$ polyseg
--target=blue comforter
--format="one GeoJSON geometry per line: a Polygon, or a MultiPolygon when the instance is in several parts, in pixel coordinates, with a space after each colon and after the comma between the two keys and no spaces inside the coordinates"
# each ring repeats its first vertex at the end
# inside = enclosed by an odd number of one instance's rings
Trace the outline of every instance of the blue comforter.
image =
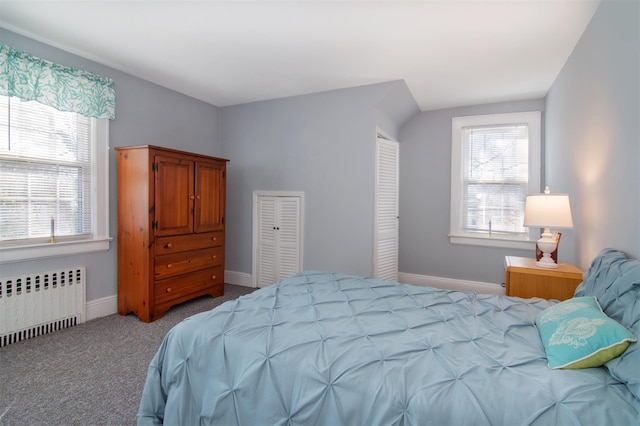
{"type": "Polygon", "coordinates": [[[550,370],[533,318],[551,303],[541,299],[524,299],[447,291],[332,273],[306,272],[183,321],[169,332],[150,365],[138,416],[138,424],[303,425],[390,425],[394,424],[437,425],[488,424],[492,425],[553,424],[618,425],[639,423],[640,402],[603,367],[580,370],[550,370]]]}

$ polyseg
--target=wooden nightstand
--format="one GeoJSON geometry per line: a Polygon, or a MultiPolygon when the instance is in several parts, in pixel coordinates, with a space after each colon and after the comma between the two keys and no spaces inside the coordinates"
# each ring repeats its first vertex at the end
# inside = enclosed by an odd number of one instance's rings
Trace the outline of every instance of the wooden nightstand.
{"type": "Polygon", "coordinates": [[[540,267],[536,266],[536,261],[532,258],[527,258],[508,256],[505,259],[506,283],[506,295],[527,298],[538,297],[548,299],[566,300],[573,297],[574,292],[576,288],[583,280],[583,272],[575,266],[567,262],[559,262],[558,267],[553,269],[540,267]]]}

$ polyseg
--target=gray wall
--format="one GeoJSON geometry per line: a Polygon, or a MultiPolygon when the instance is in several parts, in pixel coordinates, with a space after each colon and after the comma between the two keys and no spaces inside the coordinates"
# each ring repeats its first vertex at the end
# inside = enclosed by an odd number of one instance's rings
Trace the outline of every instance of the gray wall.
{"type": "Polygon", "coordinates": [[[544,100],[487,105],[421,113],[401,128],[400,231],[399,268],[401,272],[497,283],[504,281],[503,260],[505,255],[534,256],[530,251],[451,245],[447,236],[449,229],[451,116],[537,110],[543,110],[544,178],[542,184],[549,185],[553,192],[567,192],[570,197],[575,229],[564,230],[559,249],[560,260],[572,262],[584,270],[601,249],[611,246],[623,250],[633,257],[640,258],[640,24],[640,2],[604,0],[600,5],[588,27],[544,100]]]}
{"type": "Polygon", "coordinates": [[[449,242],[450,219],[451,161],[452,117],[530,111],[544,111],[544,100],[513,102],[422,112],[402,127],[400,137],[400,201],[399,272],[492,283],[504,283],[504,256],[509,255],[532,257],[534,253],[529,251],[453,244],[449,242]]]}
{"type": "Polygon", "coordinates": [[[546,178],[549,184],[570,195],[574,224],[573,235],[560,243],[562,252],[583,269],[587,268],[591,260],[603,247],[617,248],[636,258],[640,257],[640,5],[638,1],[614,1],[604,0],[601,4],[546,98],[547,122],[546,178]]]}
{"type": "Polygon", "coordinates": [[[252,274],[252,191],[301,191],[305,192],[304,269],[329,270],[371,276],[373,271],[374,152],[376,125],[397,138],[397,131],[409,117],[420,111],[403,82],[393,82],[221,108],[221,127],[222,155],[230,160],[227,177],[227,215],[226,270],[252,274]]]}
{"type": "MultiPolygon", "coordinates": [[[[178,93],[69,53],[7,31],[0,28],[0,42],[31,54],[63,65],[75,67],[114,79],[116,91],[116,118],[110,122],[110,147],[150,144],[197,152],[220,157],[220,144],[218,138],[218,108],[178,93]]],[[[31,272],[38,272],[82,266],[87,267],[87,301],[116,295],[117,234],[116,211],[116,175],[115,152],[110,150],[110,234],[114,239],[108,251],[88,254],[41,259],[0,265],[0,274],[5,277],[31,272]]]]}
{"type": "MultiPolygon", "coordinates": [[[[376,125],[400,140],[400,241],[399,266],[401,272],[496,283],[503,282],[503,256],[508,255],[533,256],[528,251],[451,245],[447,237],[449,226],[451,116],[538,110],[545,110],[545,179],[555,192],[570,193],[575,229],[564,233],[559,257],[586,269],[591,258],[603,247],[614,246],[640,258],[640,202],[639,57],[638,2],[604,0],[545,100],[533,100],[418,113],[418,108],[402,81],[223,108],[218,108],[63,51],[0,29],[0,42],[55,62],[84,69],[114,79],[116,86],[116,119],[110,123],[110,146],[153,144],[229,158],[227,229],[227,270],[251,273],[252,192],[256,190],[292,190],[306,192],[305,265],[307,269],[329,269],[365,275],[372,275],[373,181],[374,138],[376,125]]],[[[88,301],[116,294],[116,240],[106,252],[0,265],[2,276],[86,265],[89,279],[88,301]]],[[[110,152],[110,196],[111,236],[116,237],[115,154],[110,152]]]]}

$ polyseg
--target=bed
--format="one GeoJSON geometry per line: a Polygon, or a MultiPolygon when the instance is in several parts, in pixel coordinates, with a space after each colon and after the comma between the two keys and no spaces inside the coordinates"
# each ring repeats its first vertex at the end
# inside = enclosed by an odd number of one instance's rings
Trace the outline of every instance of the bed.
{"type": "MultiPolygon", "coordinates": [[[[556,304],[552,301],[450,291],[335,273],[308,271],[184,320],[168,333],[149,367],[138,415],[138,424],[303,425],[473,425],[574,424],[613,425],[640,424],[640,349],[628,338],[626,351],[601,367],[575,369],[551,369],[536,323],[542,313],[556,304]]],[[[595,258],[575,296],[595,296],[607,316],[635,335],[640,335],[640,261],[626,258],[620,251],[606,249],[595,258]]]]}

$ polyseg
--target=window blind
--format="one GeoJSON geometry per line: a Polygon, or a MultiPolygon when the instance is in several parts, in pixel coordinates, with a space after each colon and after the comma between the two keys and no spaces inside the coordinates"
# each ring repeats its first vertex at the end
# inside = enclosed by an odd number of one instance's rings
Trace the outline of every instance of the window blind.
{"type": "Polygon", "coordinates": [[[92,119],[76,113],[59,111],[35,101],[24,101],[12,97],[0,96],[0,218],[0,244],[18,240],[31,240],[36,243],[50,240],[53,230],[56,239],[76,239],[92,236],[92,119]]]}
{"type": "Polygon", "coordinates": [[[477,232],[491,232],[509,234],[523,234],[527,231],[523,226],[524,203],[528,190],[528,151],[528,125],[509,125],[502,126],[462,128],[463,147],[463,226],[466,231],[477,232]]]}

